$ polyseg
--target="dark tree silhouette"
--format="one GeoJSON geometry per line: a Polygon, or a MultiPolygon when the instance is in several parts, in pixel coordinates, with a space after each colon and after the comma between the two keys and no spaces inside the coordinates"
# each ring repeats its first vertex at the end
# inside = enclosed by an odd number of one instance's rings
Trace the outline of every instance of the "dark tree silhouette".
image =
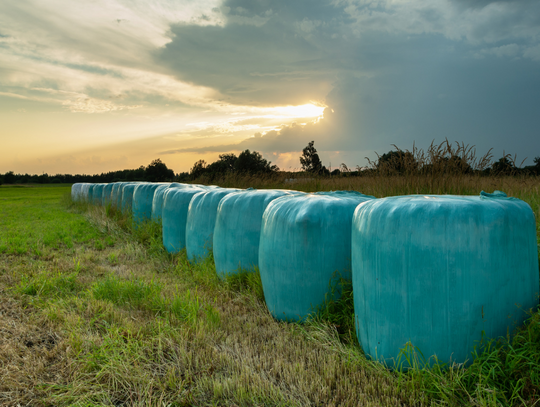
{"type": "Polygon", "coordinates": [[[146,167],[145,174],[145,179],[151,182],[155,182],[172,181],[174,177],[174,170],[168,169],[166,165],[159,158],[153,161],[146,167]]]}
{"type": "Polygon", "coordinates": [[[234,153],[229,153],[220,155],[218,160],[208,165],[203,159],[196,162],[190,172],[190,179],[193,180],[198,178],[203,175],[207,176],[210,181],[216,178],[224,175],[228,173],[251,174],[270,173],[280,170],[276,165],[271,165],[271,163],[262,157],[260,153],[256,151],[245,150],[237,157],[234,153]]]}
{"type": "Polygon", "coordinates": [[[300,162],[303,170],[307,172],[318,174],[323,171],[323,167],[319,157],[317,151],[314,146],[314,141],[311,141],[303,150],[302,155],[300,158],[300,162]]]}
{"type": "Polygon", "coordinates": [[[8,171],[10,172],[5,173],[3,179],[4,177],[4,183],[9,184],[14,184],[15,182],[15,175],[13,171],[8,171]]]}
{"type": "Polygon", "coordinates": [[[248,173],[252,174],[259,173],[269,173],[274,172],[280,169],[275,165],[272,166],[270,162],[263,158],[260,153],[256,151],[252,152],[248,149],[240,153],[234,165],[235,170],[239,173],[248,173]]]}
{"type": "Polygon", "coordinates": [[[377,162],[376,166],[377,170],[382,171],[387,171],[392,172],[403,173],[407,171],[416,171],[418,168],[418,163],[412,153],[408,151],[405,152],[401,150],[393,150],[389,152],[380,156],[377,162]]]}
{"type": "Polygon", "coordinates": [[[191,179],[195,179],[199,177],[205,173],[207,164],[204,160],[198,160],[193,166],[190,171],[191,179]]]}
{"type": "Polygon", "coordinates": [[[491,169],[491,173],[495,175],[509,175],[515,172],[517,169],[513,162],[509,159],[509,155],[508,155],[501,157],[498,161],[493,164],[491,169]]]}
{"type": "Polygon", "coordinates": [[[237,160],[236,154],[231,153],[226,154],[219,155],[219,160],[207,166],[205,171],[213,175],[221,175],[235,170],[235,164],[237,160]]]}

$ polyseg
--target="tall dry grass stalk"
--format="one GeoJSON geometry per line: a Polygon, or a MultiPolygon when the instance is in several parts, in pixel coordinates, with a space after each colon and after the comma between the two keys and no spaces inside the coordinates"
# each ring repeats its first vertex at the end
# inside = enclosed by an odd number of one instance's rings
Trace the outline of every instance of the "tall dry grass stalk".
{"type": "Polygon", "coordinates": [[[370,169],[375,171],[384,176],[400,174],[410,175],[414,175],[419,173],[432,176],[446,175],[451,174],[469,174],[474,172],[483,171],[490,167],[492,163],[492,159],[491,148],[484,156],[477,156],[475,146],[456,142],[455,145],[446,140],[439,144],[431,143],[427,150],[419,149],[413,144],[412,150],[407,149],[403,150],[394,145],[395,151],[381,156],[376,153],[378,157],[378,161],[372,161],[366,157],[368,161],[370,169]]]}

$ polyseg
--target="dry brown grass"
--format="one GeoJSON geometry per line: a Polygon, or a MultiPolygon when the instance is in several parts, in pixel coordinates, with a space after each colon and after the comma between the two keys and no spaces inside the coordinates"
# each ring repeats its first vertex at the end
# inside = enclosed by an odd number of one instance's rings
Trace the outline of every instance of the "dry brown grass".
{"type": "Polygon", "coordinates": [[[66,383],[69,373],[69,360],[66,353],[67,343],[64,335],[49,321],[41,317],[40,312],[28,307],[23,307],[20,301],[16,301],[6,289],[0,283],[0,405],[4,406],[29,405],[44,405],[38,401],[43,400],[47,395],[46,384],[61,383],[66,383]]]}

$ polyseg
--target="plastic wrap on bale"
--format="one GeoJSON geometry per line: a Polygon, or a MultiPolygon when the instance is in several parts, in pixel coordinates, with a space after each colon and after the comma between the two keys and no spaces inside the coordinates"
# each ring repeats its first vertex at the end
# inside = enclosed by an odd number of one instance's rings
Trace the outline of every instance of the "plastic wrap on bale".
{"type": "Polygon", "coordinates": [[[104,206],[108,206],[111,202],[111,195],[114,184],[113,183],[109,183],[103,188],[102,197],[102,205],[104,206]]]}
{"type": "Polygon", "coordinates": [[[207,256],[213,245],[213,237],[218,205],[222,198],[231,193],[240,191],[240,189],[220,188],[214,188],[201,192],[192,197],[188,210],[188,214],[186,228],[186,248],[188,260],[194,262],[207,256]]]}
{"type": "Polygon", "coordinates": [[[96,184],[90,184],[88,187],[87,198],[87,202],[91,204],[95,203],[94,202],[94,189],[96,186],[96,184]]]}
{"type": "Polygon", "coordinates": [[[102,200],[102,196],[104,187],[106,184],[101,183],[99,184],[95,184],[93,192],[93,204],[97,205],[101,205],[102,200]]]}
{"type": "Polygon", "coordinates": [[[226,195],[220,202],[218,208],[213,240],[213,252],[217,275],[224,276],[237,273],[241,269],[252,271],[258,266],[260,234],[263,214],[270,202],[285,195],[300,194],[302,192],[285,190],[257,190],[250,189],[226,195]]]}
{"type": "Polygon", "coordinates": [[[161,222],[162,218],[162,214],[165,192],[170,188],[185,188],[190,186],[189,184],[175,183],[171,183],[169,184],[164,184],[156,189],[153,200],[152,207],[152,213],[151,218],[153,220],[161,222]]]}
{"type": "Polygon", "coordinates": [[[132,210],[133,220],[135,224],[143,222],[151,219],[152,211],[152,206],[154,194],[155,190],[163,184],[156,183],[144,183],[142,184],[138,184],[134,190],[132,200],[132,210]]]}
{"type": "Polygon", "coordinates": [[[186,228],[189,205],[193,196],[203,191],[209,190],[204,186],[198,186],[194,187],[190,185],[185,188],[174,188],[165,190],[162,213],[162,229],[163,243],[167,251],[171,253],[177,253],[186,247],[186,228]]]}
{"type": "Polygon", "coordinates": [[[340,297],[340,291],[337,282],[339,278],[350,280],[351,266],[351,225],[353,213],[357,205],[374,198],[354,191],[330,192],[281,197],[271,202],[264,212],[261,231],[259,257],[259,268],[267,307],[274,317],[281,320],[302,320],[324,302],[327,296],[340,297]],[[333,293],[330,289],[331,285],[337,288],[333,293]]]}
{"type": "Polygon", "coordinates": [[[82,185],[81,192],[81,201],[89,203],[89,189],[92,184],[90,183],[85,183],[82,185]]]}
{"type": "Polygon", "coordinates": [[[133,212],[132,211],[132,204],[133,194],[135,189],[139,183],[129,183],[127,184],[122,186],[121,191],[121,202],[120,207],[122,212],[127,213],[133,212]]]}
{"type": "Polygon", "coordinates": [[[71,188],[71,197],[74,202],[79,202],[83,200],[82,190],[85,183],[74,183],[71,188]]]}
{"type": "Polygon", "coordinates": [[[80,186],[80,183],[76,183],[72,184],[70,191],[71,200],[74,202],[76,202],[78,198],[78,190],[80,186]]]}
{"type": "Polygon", "coordinates": [[[114,182],[111,190],[110,197],[110,203],[112,207],[118,207],[118,203],[119,201],[118,197],[121,196],[121,188],[124,183],[125,182],[114,182]]]}
{"type": "Polygon", "coordinates": [[[128,182],[121,182],[117,183],[116,189],[113,185],[113,189],[111,192],[111,205],[115,207],[120,210],[122,210],[123,189],[126,185],[133,184],[139,184],[144,182],[130,181],[126,181],[128,182]]]}
{"type": "Polygon", "coordinates": [[[535,219],[529,204],[496,191],[493,195],[482,192],[481,196],[419,195],[391,197],[367,202],[358,207],[353,218],[352,252],[353,290],[357,335],[366,355],[384,362],[391,367],[408,367],[407,358],[416,358],[418,362],[432,364],[437,359],[445,363],[464,363],[472,359],[471,353],[484,335],[486,339],[504,336],[511,332],[527,318],[527,311],[538,306],[539,278],[535,219]]]}

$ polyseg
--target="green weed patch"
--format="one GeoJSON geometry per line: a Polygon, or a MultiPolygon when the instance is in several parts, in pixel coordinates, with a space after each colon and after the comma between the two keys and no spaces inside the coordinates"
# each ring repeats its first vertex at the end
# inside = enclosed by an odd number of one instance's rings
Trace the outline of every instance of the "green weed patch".
{"type": "Polygon", "coordinates": [[[29,277],[23,274],[21,281],[16,287],[19,292],[30,296],[49,297],[66,297],[78,293],[83,286],[77,281],[78,273],[74,272],[69,274],[53,273],[55,274],[42,273],[33,277],[29,277]]]}

